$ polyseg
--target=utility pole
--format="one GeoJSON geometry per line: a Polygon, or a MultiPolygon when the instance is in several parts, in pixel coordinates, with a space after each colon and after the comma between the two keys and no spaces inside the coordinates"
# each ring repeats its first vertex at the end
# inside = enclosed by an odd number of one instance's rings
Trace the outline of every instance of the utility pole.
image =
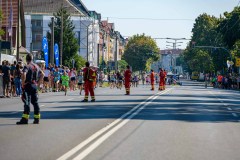
{"type": "Polygon", "coordinates": [[[104,57],[105,53],[104,55],[105,42],[105,31],[103,31],[103,38],[102,51],[102,68],[104,71],[104,57]]]}
{"type": "Polygon", "coordinates": [[[20,0],[18,0],[18,10],[17,23],[17,49],[16,58],[18,62],[19,60],[19,43],[20,39],[19,41],[20,36],[19,31],[20,24],[19,23],[20,15],[19,17],[20,11],[19,13],[20,9],[20,0]]]}
{"type": "Polygon", "coordinates": [[[115,73],[117,73],[118,69],[117,59],[118,47],[117,42],[118,44],[118,39],[117,35],[118,37],[117,32],[115,32],[116,36],[115,43],[115,54],[114,58],[115,64],[115,73]]]}
{"type": "Polygon", "coordinates": [[[87,63],[89,60],[89,41],[88,43],[89,39],[89,26],[87,26],[87,63]]]}
{"type": "Polygon", "coordinates": [[[97,44],[97,64],[98,68],[100,65],[99,62],[100,62],[99,58],[100,60],[100,44],[97,44]]]}
{"type": "Polygon", "coordinates": [[[63,4],[61,4],[61,28],[60,43],[60,65],[62,65],[63,50],[63,4]]]}
{"type": "Polygon", "coordinates": [[[54,64],[54,17],[51,18],[52,25],[51,28],[52,26],[51,31],[51,46],[50,59],[50,63],[53,64],[54,64]]]}

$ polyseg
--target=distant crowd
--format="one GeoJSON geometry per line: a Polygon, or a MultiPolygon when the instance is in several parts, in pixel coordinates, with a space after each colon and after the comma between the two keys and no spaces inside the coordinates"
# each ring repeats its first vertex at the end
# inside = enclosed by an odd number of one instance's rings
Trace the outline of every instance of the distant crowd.
{"type": "Polygon", "coordinates": [[[214,88],[229,89],[240,89],[240,75],[238,74],[232,74],[230,73],[225,75],[217,74],[219,75],[214,75],[212,76],[207,74],[205,77],[205,81],[211,82],[210,83],[214,88]]]}

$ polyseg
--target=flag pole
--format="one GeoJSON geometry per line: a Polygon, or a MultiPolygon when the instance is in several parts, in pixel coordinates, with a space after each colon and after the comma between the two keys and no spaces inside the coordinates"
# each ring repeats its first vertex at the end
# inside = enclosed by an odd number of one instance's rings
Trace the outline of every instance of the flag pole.
{"type": "Polygon", "coordinates": [[[20,0],[18,0],[18,9],[17,22],[17,47],[16,45],[17,49],[16,58],[18,62],[19,60],[19,35],[20,37],[19,30],[19,26],[20,28],[19,21],[19,17],[20,19],[19,12],[20,14],[19,10],[20,6],[19,8],[20,4],[20,0]]]}

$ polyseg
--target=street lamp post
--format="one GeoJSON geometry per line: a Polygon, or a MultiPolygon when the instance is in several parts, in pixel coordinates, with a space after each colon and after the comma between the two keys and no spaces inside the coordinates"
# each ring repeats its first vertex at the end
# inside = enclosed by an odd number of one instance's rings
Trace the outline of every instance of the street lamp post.
{"type": "Polygon", "coordinates": [[[114,58],[115,64],[115,73],[117,73],[118,69],[117,59],[118,47],[118,43],[117,45],[118,41],[118,36],[116,31],[115,34],[116,38],[115,36],[116,40],[115,38],[115,54],[114,58]]]}
{"type": "Polygon", "coordinates": [[[50,63],[53,64],[54,64],[54,17],[52,17],[51,20],[52,24],[51,29],[51,46],[50,59],[50,63]]]}
{"type": "Polygon", "coordinates": [[[63,50],[63,4],[61,4],[61,28],[60,43],[60,65],[62,65],[63,50]]]}
{"type": "Polygon", "coordinates": [[[173,51],[176,51],[177,47],[182,45],[178,45],[176,44],[182,43],[184,42],[177,42],[178,39],[172,39],[176,41],[174,42],[165,41],[167,42],[165,43],[170,43],[173,45],[167,45],[165,46],[172,47],[172,51],[173,50],[171,53],[171,70],[173,70],[174,72],[175,64],[176,63],[173,63],[173,51]]]}

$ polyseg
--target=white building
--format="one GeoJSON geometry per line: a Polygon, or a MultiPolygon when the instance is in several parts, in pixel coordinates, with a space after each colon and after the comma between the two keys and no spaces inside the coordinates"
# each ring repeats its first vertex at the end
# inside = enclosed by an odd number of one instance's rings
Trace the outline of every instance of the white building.
{"type": "Polygon", "coordinates": [[[66,8],[71,14],[71,19],[75,27],[74,31],[80,47],[78,53],[80,55],[91,63],[91,65],[97,65],[98,54],[99,32],[99,27],[98,22],[102,16],[93,11],[88,11],[84,4],[79,0],[41,0],[41,2],[34,0],[29,0],[24,3],[25,18],[26,32],[26,48],[30,51],[42,51],[42,37],[46,36],[48,32],[52,31],[49,25],[54,12],[55,13],[62,7],[66,8]]]}

